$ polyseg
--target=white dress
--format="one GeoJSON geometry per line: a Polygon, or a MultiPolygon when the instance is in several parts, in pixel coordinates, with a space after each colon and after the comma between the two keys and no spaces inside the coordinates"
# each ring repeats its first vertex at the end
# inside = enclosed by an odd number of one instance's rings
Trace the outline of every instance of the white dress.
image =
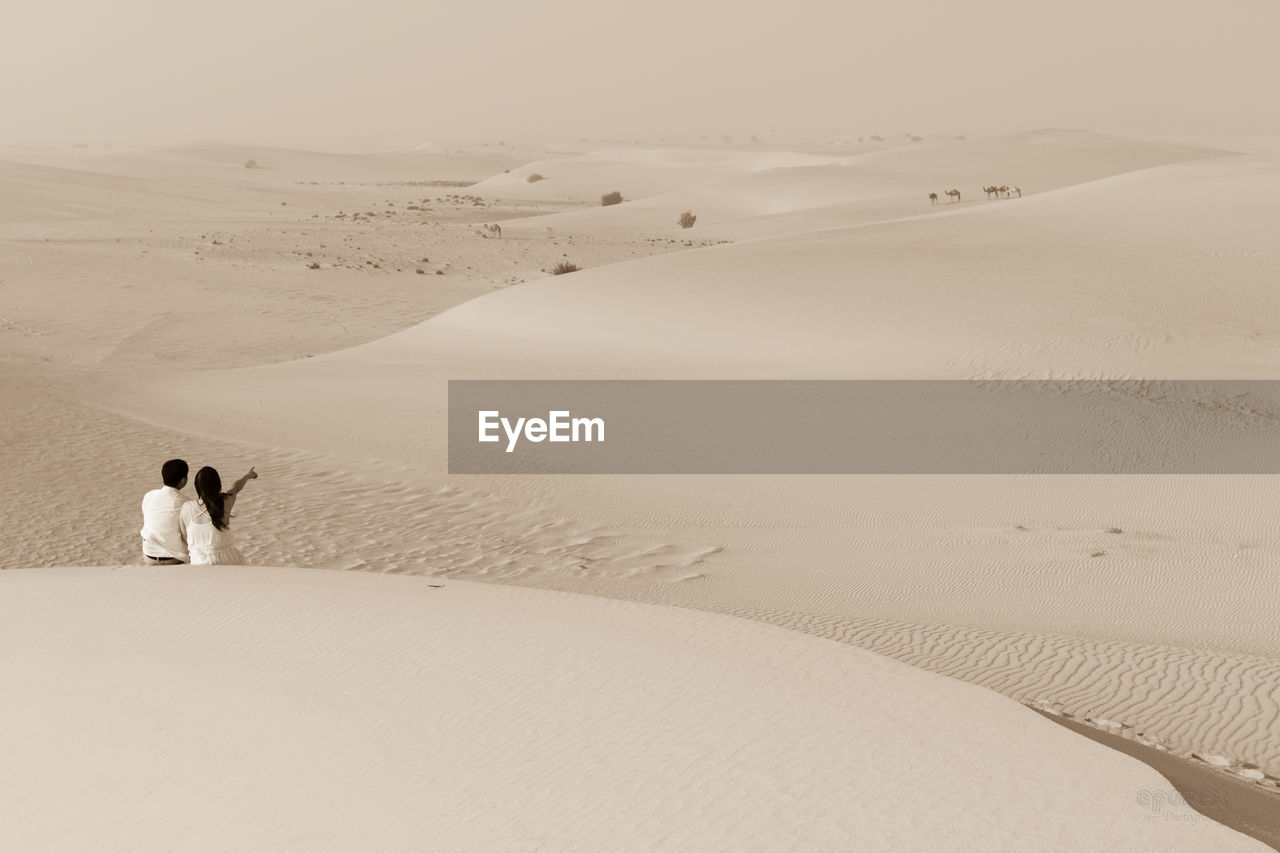
{"type": "Polygon", "coordinates": [[[235,545],[233,536],[230,530],[219,530],[213,524],[207,510],[200,500],[186,502],[181,511],[181,518],[186,534],[190,563],[194,565],[224,564],[229,565],[247,565],[243,555],[235,545]]]}

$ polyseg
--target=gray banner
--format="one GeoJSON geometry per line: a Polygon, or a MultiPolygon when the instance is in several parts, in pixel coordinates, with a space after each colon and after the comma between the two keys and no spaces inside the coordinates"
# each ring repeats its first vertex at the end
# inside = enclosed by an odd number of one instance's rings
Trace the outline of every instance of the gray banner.
{"type": "Polygon", "coordinates": [[[1017,474],[1040,473],[1087,474],[1280,474],[1280,381],[1255,380],[1138,381],[759,380],[739,381],[619,380],[453,381],[449,382],[449,472],[464,474],[727,474],[1017,474]]]}

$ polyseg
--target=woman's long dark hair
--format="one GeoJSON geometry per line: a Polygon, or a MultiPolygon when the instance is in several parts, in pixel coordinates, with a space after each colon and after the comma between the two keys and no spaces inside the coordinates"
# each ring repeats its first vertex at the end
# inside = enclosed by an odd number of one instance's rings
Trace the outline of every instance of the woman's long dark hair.
{"type": "Polygon", "coordinates": [[[215,528],[221,530],[226,530],[228,526],[226,518],[225,506],[220,477],[216,469],[206,466],[200,469],[195,476],[194,485],[196,493],[206,509],[215,528]]]}

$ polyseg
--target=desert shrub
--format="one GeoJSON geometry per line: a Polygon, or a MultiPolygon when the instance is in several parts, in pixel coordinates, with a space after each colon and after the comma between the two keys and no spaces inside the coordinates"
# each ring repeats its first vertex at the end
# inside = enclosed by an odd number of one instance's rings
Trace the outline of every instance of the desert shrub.
{"type": "Polygon", "coordinates": [[[545,177],[538,173],[534,173],[527,176],[526,181],[531,183],[543,180],[545,177]]]}
{"type": "Polygon", "coordinates": [[[245,169],[253,169],[260,168],[255,159],[249,159],[245,161],[243,165],[245,169]]]}
{"type": "Polygon", "coordinates": [[[570,262],[559,262],[552,270],[552,275],[559,275],[574,272],[580,270],[580,267],[570,262]]]}
{"type": "Polygon", "coordinates": [[[682,228],[687,229],[693,227],[697,217],[690,211],[686,210],[679,217],[678,223],[682,228]]]}
{"type": "Polygon", "coordinates": [[[614,191],[601,196],[601,202],[602,206],[606,206],[620,204],[623,200],[622,194],[618,191],[614,191]]]}

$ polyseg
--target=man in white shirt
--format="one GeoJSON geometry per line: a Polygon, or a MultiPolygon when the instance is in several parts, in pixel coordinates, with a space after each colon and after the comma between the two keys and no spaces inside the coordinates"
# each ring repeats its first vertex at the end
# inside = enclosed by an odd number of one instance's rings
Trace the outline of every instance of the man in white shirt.
{"type": "Polygon", "coordinates": [[[189,559],[185,534],[180,519],[181,507],[190,499],[179,491],[186,485],[189,468],[185,460],[175,459],[164,462],[162,469],[163,487],[147,492],[142,501],[143,525],[141,530],[143,561],[151,565],[173,565],[186,563],[189,559]]]}

